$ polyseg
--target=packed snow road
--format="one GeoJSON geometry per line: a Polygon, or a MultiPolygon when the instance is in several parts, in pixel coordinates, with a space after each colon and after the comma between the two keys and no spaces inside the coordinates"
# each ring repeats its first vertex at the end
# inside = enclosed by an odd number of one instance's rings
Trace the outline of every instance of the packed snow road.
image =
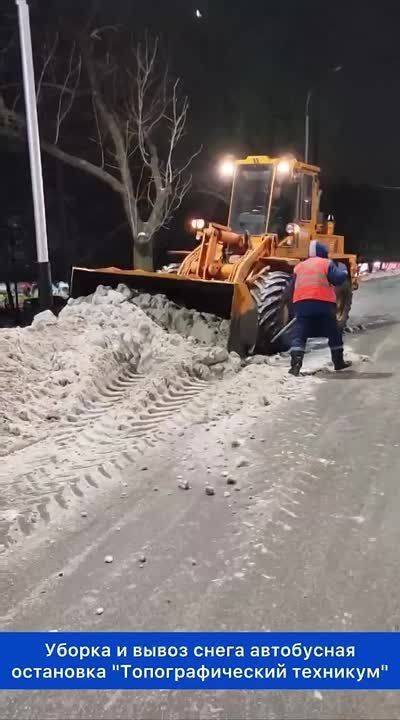
{"type": "MultiPolygon", "coordinates": [[[[311,374],[297,380],[287,377],[287,359],[277,358],[244,367],[209,345],[201,347],[170,333],[138,316],[135,332],[124,327],[122,345],[109,323],[120,320],[121,307],[100,304],[97,328],[87,326],[86,308],[74,305],[58,327],[46,326],[22,335],[23,364],[16,359],[15,334],[6,337],[7,358],[13,341],[15,355],[2,362],[2,388],[7,402],[1,470],[1,629],[168,630],[395,630],[400,626],[397,577],[400,499],[398,481],[400,442],[398,432],[400,327],[395,322],[400,299],[400,279],[393,278],[366,283],[356,296],[354,310],[357,323],[373,325],[364,332],[350,337],[355,367],[339,376],[329,371],[327,350],[321,347],[307,355],[304,369],[311,374]],[[37,426],[24,431],[20,412],[33,410],[37,426]],[[59,419],[46,417],[57,410],[59,419]],[[23,394],[25,380],[30,398],[23,394]],[[9,359],[14,372],[7,372],[9,359]]],[[[8,718],[204,718],[355,718],[400,718],[397,695],[389,693],[189,693],[68,693],[0,694],[0,716],[8,718]]]]}

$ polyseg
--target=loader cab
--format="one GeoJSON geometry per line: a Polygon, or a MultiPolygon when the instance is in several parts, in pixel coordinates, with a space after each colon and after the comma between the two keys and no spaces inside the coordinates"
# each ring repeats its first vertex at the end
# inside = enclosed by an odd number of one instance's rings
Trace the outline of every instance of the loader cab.
{"type": "Polygon", "coordinates": [[[266,229],[268,210],[268,200],[270,196],[273,183],[273,166],[269,164],[239,164],[236,171],[233,185],[229,221],[229,226],[232,230],[241,234],[246,232],[252,235],[263,235],[266,229]]]}
{"type": "Polygon", "coordinates": [[[288,224],[297,221],[299,213],[299,183],[291,179],[285,179],[281,183],[277,177],[272,191],[272,198],[267,231],[276,234],[281,241],[287,234],[286,228],[288,224]]]}
{"type": "Polygon", "coordinates": [[[315,197],[317,176],[314,168],[304,166],[293,160],[262,158],[250,158],[238,162],[233,185],[229,222],[231,229],[241,234],[246,232],[251,236],[260,236],[266,233],[275,233],[280,241],[287,236],[286,226],[290,223],[297,223],[302,226],[307,226],[316,221],[315,197]]]}

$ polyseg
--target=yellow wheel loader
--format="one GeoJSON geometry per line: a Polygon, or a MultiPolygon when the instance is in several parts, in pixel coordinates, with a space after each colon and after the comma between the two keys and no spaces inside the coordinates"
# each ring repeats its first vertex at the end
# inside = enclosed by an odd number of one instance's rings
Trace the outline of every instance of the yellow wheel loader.
{"type": "Polygon", "coordinates": [[[349,272],[349,282],[337,290],[337,318],[341,327],[345,326],[350,311],[353,289],[357,288],[357,260],[355,255],[344,254],[344,237],[335,234],[333,219],[322,220],[319,210],[320,199],[319,168],[298,161],[291,157],[251,156],[235,162],[228,226],[211,223],[200,229],[203,223],[198,223],[198,246],[185,256],[180,266],[173,272],[151,273],[139,270],[72,268],[71,296],[76,297],[93,293],[99,284],[115,287],[121,282],[138,291],[163,294],[176,304],[231,320],[228,349],[243,356],[252,351],[266,353],[287,349],[288,339],[284,333],[276,343],[271,341],[292,319],[292,276],[295,265],[307,257],[310,240],[315,239],[327,246],[330,258],[346,264],[349,272]]]}

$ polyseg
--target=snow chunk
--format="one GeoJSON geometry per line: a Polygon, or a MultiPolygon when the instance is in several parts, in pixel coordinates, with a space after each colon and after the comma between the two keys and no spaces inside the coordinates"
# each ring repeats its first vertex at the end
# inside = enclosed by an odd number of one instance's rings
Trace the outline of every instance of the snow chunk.
{"type": "Polygon", "coordinates": [[[34,318],[32,322],[32,328],[39,329],[49,325],[53,325],[57,324],[58,320],[56,316],[49,310],[45,310],[45,311],[38,313],[34,318]]]}

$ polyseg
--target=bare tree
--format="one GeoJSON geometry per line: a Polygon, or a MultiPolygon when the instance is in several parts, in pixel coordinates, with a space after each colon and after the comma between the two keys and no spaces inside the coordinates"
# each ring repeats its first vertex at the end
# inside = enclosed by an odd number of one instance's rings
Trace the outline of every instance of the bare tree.
{"type": "MultiPolygon", "coordinates": [[[[181,203],[191,184],[190,166],[197,153],[186,153],[184,144],[189,105],[187,97],[181,95],[179,80],[171,81],[160,54],[158,41],[151,42],[146,38],[144,42],[121,52],[117,46],[122,44],[118,28],[99,28],[83,39],[78,48],[75,43],[68,52],[63,51],[58,37],[45,44],[37,84],[37,98],[46,140],[42,139],[42,150],[59,160],[93,175],[113,189],[121,197],[132,240],[134,268],[153,270],[153,246],[155,237],[181,203]],[[75,136],[77,124],[81,131],[85,142],[75,136]],[[74,138],[69,130],[74,120],[74,138]],[[88,128],[87,117],[92,129],[88,128]]],[[[25,119],[20,110],[21,92],[18,87],[9,84],[0,87],[0,134],[17,138],[25,137],[25,119]]]]}

